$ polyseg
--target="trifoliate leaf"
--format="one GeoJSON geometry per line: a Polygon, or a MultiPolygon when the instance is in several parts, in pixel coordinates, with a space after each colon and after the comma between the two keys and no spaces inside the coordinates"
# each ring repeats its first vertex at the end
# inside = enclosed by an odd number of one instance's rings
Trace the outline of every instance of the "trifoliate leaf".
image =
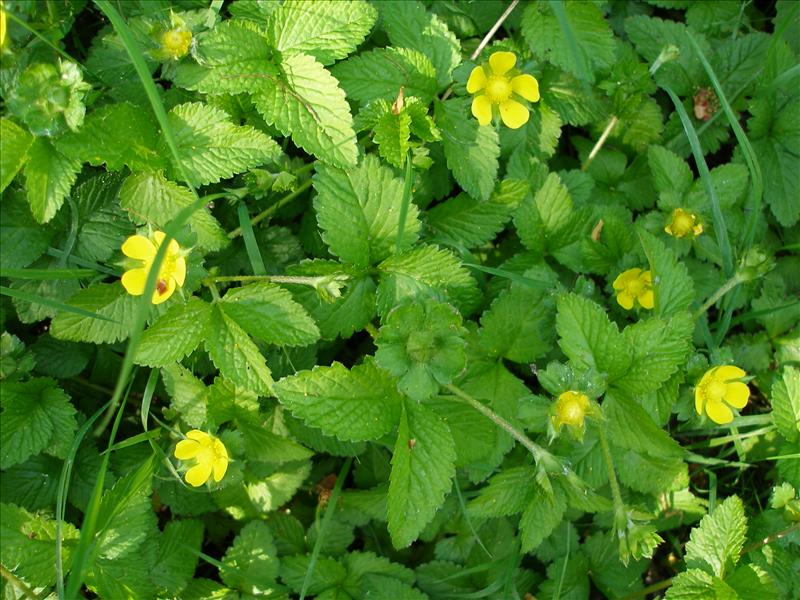
{"type": "Polygon", "coordinates": [[[110,284],[95,284],[79,291],[71,297],[67,303],[71,306],[92,312],[111,320],[103,320],[90,316],[84,316],[72,312],[60,311],[52,321],[50,331],[52,336],[58,339],[70,341],[96,343],[113,343],[129,337],[139,297],[132,296],[125,291],[119,282],[110,284]]]}
{"type": "Polygon", "coordinates": [[[337,167],[346,168],[355,166],[357,159],[356,138],[349,106],[344,93],[339,87],[338,82],[323,66],[312,57],[304,54],[294,54],[281,59],[279,76],[269,77],[263,85],[252,97],[255,106],[269,124],[273,125],[286,136],[290,135],[296,144],[323,161],[337,167]]]}
{"type": "Polygon", "coordinates": [[[211,306],[193,295],[186,304],[174,304],[149,327],[142,333],[135,357],[135,363],[154,367],[163,367],[180,360],[195,350],[203,339],[205,329],[211,317],[211,306]]]}
{"type": "Polygon", "coordinates": [[[394,448],[388,498],[388,527],[394,548],[404,548],[412,543],[434,516],[451,487],[455,469],[455,451],[452,435],[446,424],[434,413],[423,405],[408,400],[403,406],[396,443],[394,448]]]}
{"type": "Polygon", "coordinates": [[[599,8],[588,2],[568,1],[562,5],[566,18],[566,23],[560,22],[550,5],[538,3],[529,5],[524,12],[522,20],[522,34],[537,58],[548,60],[557,66],[581,78],[591,82],[595,80],[594,71],[612,66],[615,58],[615,47],[613,35],[599,8]],[[567,26],[571,31],[564,30],[567,26]]]}
{"type": "Polygon", "coordinates": [[[280,564],[272,535],[267,524],[261,521],[252,521],[243,527],[232,544],[223,557],[220,575],[223,581],[228,585],[249,594],[256,594],[275,585],[275,580],[279,574],[280,564]]]}
{"type": "Polygon", "coordinates": [[[780,377],[773,380],[771,391],[772,417],[779,432],[790,442],[796,442],[800,436],[800,370],[791,366],[785,366],[780,377]]]}
{"type": "Polygon", "coordinates": [[[565,294],[558,299],[557,306],[556,328],[560,337],[559,344],[562,350],[574,364],[587,368],[592,368],[600,373],[604,373],[612,380],[624,375],[630,367],[631,362],[630,349],[625,339],[618,329],[616,324],[611,322],[603,309],[590,300],[574,294],[565,294]]]}
{"type": "Polygon", "coordinates": [[[531,484],[535,479],[536,473],[535,467],[529,466],[508,467],[492,477],[480,491],[477,497],[467,505],[468,513],[477,517],[490,518],[513,515],[522,512],[530,502],[533,495],[538,494],[536,486],[531,484]]]}
{"type": "Polygon", "coordinates": [[[476,120],[468,116],[468,98],[434,102],[434,110],[436,123],[441,132],[447,164],[460,186],[475,199],[483,201],[488,199],[495,185],[498,169],[498,159],[500,152],[498,136],[494,127],[481,127],[476,120]]]}
{"type": "Polygon", "coordinates": [[[690,541],[686,543],[686,560],[688,568],[698,568],[722,578],[733,569],[738,562],[746,538],[747,522],[742,502],[737,496],[731,496],[717,506],[713,513],[705,516],[697,527],[691,531],[690,541]]]}
{"type": "Polygon", "coordinates": [[[215,365],[223,375],[237,385],[260,395],[269,395],[273,381],[268,367],[263,356],[255,344],[232,318],[226,314],[223,307],[219,303],[213,307],[204,340],[204,345],[215,365]]]}
{"type": "Polygon", "coordinates": [[[540,486],[535,486],[533,497],[529,502],[522,515],[520,522],[521,548],[522,552],[529,552],[539,546],[551,533],[562,520],[566,506],[564,495],[559,485],[555,485],[552,493],[548,494],[540,486]]]}
{"type": "Polygon", "coordinates": [[[9,185],[28,158],[28,151],[34,141],[34,137],[28,132],[9,119],[3,118],[0,121],[0,139],[2,139],[2,153],[0,153],[0,193],[9,185]]]}
{"type": "Polygon", "coordinates": [[[302,52],[314,56],[323,66],[345,57],[356,49],[371,30],[378,13],[373,6],[361,0],[349,0],[333,2],[315,2],[311,0],[291,0],[275,7],[266,19],[266,37],[273,46],[285,54],[302,52]]]}
{"type": "MultiPolygon", "coordinates": [[[[278,158],[281,153],[280,147],[265,134],[251,127],[237,125],[231,122],[227,114],[220,109],[198,102],[179,104],[171,110],[168,116],[179,155],[190,182],[196,186],[214,183],[278,158]]],[[[181,180],[182,173],[173,162],[170,174],[172,179],[181,180]]],[[[168,149],[165,142],[161,144],[161,154],[168,155],[168,149]]]]}
{"type": "Polygon", "coordinates": [[[75,410],[72,406],[66,393],[59,388],[54,380],[47,378],[38,378],[23,382],[3,382],[2,419],[0,419],[0,445],[2,449],[0,456],[0,466],[4,469],[23,462],[31,456],[43,451],[61,458],[66,457],[76,430],[75,410]]]}
{"type": "MultiPolygon", "coordinates": [[[[403,182],[373,156],[367,154],[357,168],[344,170],[319,164],[313,184],[318,193],[314,205],[323,240],[327,243],[331,251],[344,262],[360,267],[367,267],[386,258],[396,246],[403,192],[403,182]]],[[[410,204],[403,227],[403,244],[401,250],[411,247],[416,240],[419,228],[418,211],[415,205],[410,204]]]]}
{"type": "Polygon", "coordinates": [[[320,337],[319,330],[313,320],[300,305],[293,300],[289,292],[274,284],[263,282],[229,290],[219,304],[227,315],[239,324],[247,333],[264,342],[284,346],[304,346],[315,343],[320,337]]]}
{"type": "Polygon", "coordinates": [[[404,2],[384,2],[379,5],[382,26],[387,33],[393,46],[414,49],[426,55],[436,69],[438,87],[443,90],[452,80],[452,71],[461,61],[461,46],[459,40],[437,16],[427,12],[424,5],[416,0],[404,2]]]}
{"type": "MultiPolygon", "coordinates": [[[[175,218],[182,209],[195,203],[196,199],[188,189],[168,180],[161,173],[145,172],[131,175],[125,181],[120,191],[120,205],[129,212],[135,222],[149,223],[162,228],[170,221],[175,218]]],[[[199,246],[210,251],[219,250],[228,244],[228,238],[216,220],[204,206],[194,211],[188,221],[189,227],[197,236],[199,246]]]]}
{"type": "Polygon", "coordinates": [[[666,247],[663,242],[650,233],[639,228],[637,232],[650,265],[655,296],[655,314],[662,318],[670,317],[689,308],[694,299],[694,283],[688,272],[686,265],[679,261],[672,250],[666,247]]]}
{"type": "Polygon", "coordinates": [[[419,98],[426,106],[437,93],[436,72],[428,57],[419,51],[406,48],[386,47],[360,53],[336,65],[332,70],[333,75],[339,80],[348,97],[363,104],[379,99],[393,101],[403,86],[405,95],[419,98]]]}
{"type": "Polygon", "coordinates": [[[52,219],[63,203],[77,177],[80,167],[80,161],[73,157],[64,155],[56,149],[47,138],[36,138],[28,150],[28,159],[24,167],[25,187],[28,201],[34,218],[40,223],[46,223],[52,219]]]}
{"type": "Polygon", "coordinates": [[[158,552],[151,575],[154,584],[168,594],[179,596],[181,591],[185,588],[195,571],[199,558],[199,554],[203,538],[203,523],[196,520],[173,520],[168,522],[158,540],[158,552]]]}
{"type": "Polygon", "coordinates": [[[309,425],[320,428],[325,433],[346,441],[358,441],[375,440],[387,433],[397,424],[402,397],[396,389],[395,381],[387,374],[376,367],[372,361],[368,361],[349,370],[336,361],[329,367],[316,366],[312,371],[304,371],[281,380],[275,384],[275,392],[280,401],[296,416],[301,418],[309,425]]]}

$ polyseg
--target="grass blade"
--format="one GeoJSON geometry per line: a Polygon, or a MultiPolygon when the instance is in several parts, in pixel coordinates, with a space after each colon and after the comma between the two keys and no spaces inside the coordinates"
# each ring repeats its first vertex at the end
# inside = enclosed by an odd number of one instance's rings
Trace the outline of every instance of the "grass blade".
{"type": "Polygon", "coordinates": [[[267,274],[250,219],[245,203],[239,203],[237,209],[238,217],[246,250],[254,275],[260,276],[267,274]]]}
{"type": "Polygon", "coordinates": [[[39,304],[53,308],[61,311],[70,312],[82,316],[114,323],[118,322],[113,319],[88,310],[73,306],[35,294],[0,286],[0,294],[26,301],[35,304],[39,304]]]}
{"type": "Polygon", "coordinates": [[[0,270],[0,277],[5,277],[13,279],[34,280],[56,280],[79,279],[95,276],[96,272],[89,269],[37,269],[33,268],[21,269],[7,269],[0,270]]]}
{"type": "Polygon", "coordinates": [[[406,169],[405,173],[403,193],[400,210],[398,230],[396,240],[396,247],[395,254],[399,254],[401,250],[405,224],[406,219],[410,202],[414,176],[410,152],[408,152],[406,158],[406,169]]]}
{"type": "Polygon", "coordinates": [[[545,290],[549,290],[553,288],[553,284],[529,278],[507,270],[494,268],[472,263],[461,263],[466,267],[507,279],[511,281],[534,289],[545,290]]]}

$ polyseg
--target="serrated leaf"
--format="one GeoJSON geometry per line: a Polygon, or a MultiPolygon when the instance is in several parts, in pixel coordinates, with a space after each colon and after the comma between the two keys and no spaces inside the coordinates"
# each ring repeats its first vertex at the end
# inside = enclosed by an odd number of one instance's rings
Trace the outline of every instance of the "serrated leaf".
{"type": "Polygon", "coordinates": [[[569,226],[573,215],[573,202],[568,190],[557,174],[551,173],[533,197],[526,198],[515,215],[514,222],[521,240],[528,248],[535,250],[541,243],[542,238],[552,238],[569,226]]]}
{"type": "Polygon", "coordinates": [[[371,30],[378,13],[369,3],[359,0],[348,0],[333,2],[316,2],[312,0],[290,0],[278,6],[267,16],[265,29],[268,39],[275,48],[286,54],[301,52],[314,56],[323,66],[345,57],[356,49],[371,30]]]}
{"type": "Polygon", "coordinates": [[[611,322],[603,309],[590,300],[574,294],[565,294],[558,299],[557,306],[556,328],[560,337],[559,344],[563,352],[575,364],[607,374],[610,380],[620,377],[627,371],[631,363],[630,350],[625,339],[618,329],[616,324],[611,322]]]}
{"type": "Polygon", "coordinates": [[[643,229],[638,229],[637,232],[650,265],[655,296],[655,314],[662,318],[668,318],[680,312],[688,310],[694,299],[694,284],[685,265],[679,261],[672,250],[668,248],[662,241],[643,229]]]}
{"type": "Polygon", "coordinates": [[[28,158],[28,151],[34,141],[34,137],[27,131],[8,119],[2,118],[0,122],[0,138],[1,142],[0,161],[0,193],[11,183],[28,158]]]}
{"type": "Polygon", "coordinates": [[[142,333],[135,357],[135,363],[152,367],[163,367],[180,360],[194,351],[203,339],[204,332],[211,315],[211,306],[197,297],[191,297],[186,304],[174,304],[149,327],[142,333]]]}
{"type": "Polygon", "coordinates": [[[418,50],[428,57],[436,70],[439,90],[445,88],[452,80],[452,71],[461,62],[461,46],[458,39],[437,15],[428,13],[422,3],[413,0],[404,2],[384,2],[379,5],[382,26],[386,31],[393,46],[418,50]]]}
{"type": "Polygon", "coordinates": [[[3,382],[2,409],[0,424],[0,468],[4,469],[23,462],[31,456],[43,451],[61,458],[66,457],[74,434],[77,428],[75,417],[76,412],[69,400],[69,396],[59,388],[54,380],[47,378],[38,378],[23,382],[3,382]]]}
{"type": "Polygon", "coordinates": [[[135,228],[119,205],[118,197],[123,179],[122,174],[102,173],[75,186],[72,195],[78,214],[79,226],[75,252],[78,256],[99,262],[107,261],[122,245],[126,237],[134,233],[135,228]]]}
{"type": "Polygon", "coordinates": [[[237,385],[263,396],[271,395],[272,379],[264,358],[255,344],[235,321],[225,313],[223,307],[218,304],[213,307],[204,340],[204,345],[215,365],[223,375],[237,385]]]}
{"type": "Polygon", "coordinates": [[[460,400],[440,395],[425,401],[425,405],[435,411],[450,429],[455,443],[456,457],[456,467],[465,467],[479,463],[483,465],[496,452],[498,445],[498,436],[502,434],[495,425],[484,416],[473,408],[460,400]]]}
{"type": "Polygon", "coordinates": [[[478,496],[467,505],[468,513],[477,517],[490,518],[509,516],[522,512],[530,502],[533,495],[538,493],[532,482],[535,481],[536,471],[535,467],[525,465],[506,468],[492,477],[480,491],[478,496]]]}
{"type": "Polygon", "coordinates": [[[779,432],[790,442],[797,442],[800,437],[800,369],[787,365],[779,378],[774,379],[771,390],[772,418],[779,432]]]}
{"type": "Polygon", "coordinates": [[[41,256],[47,249],[54,234],[53,228],[42,228],[33,218],[29,208],[21,194],[6,193],[0,206],[0,245],[4,248],[14,248],[13,252],[0,252],[0,265],[3,269],[12,268],[22,268],[28,266],[41,256]]]}
{"type": "MultiPolygon", "coordinates": [[[[343,583],[346,577],[346,569],[340,562],[332,558],[320,557],[317,561],[308,579],[307,594],[320,598],[322,592],[330,588],[337,588],[343,583]]],[[[311,554],[284,557],[281,561],[281,578],[294,592],[299,593],[303,587],[310,566],[311,554]]]]}
{"type": "Polygon", "coordinates": [[[388,527],[393,546],[398,549],[407,547],[417,538],[425,526],[429,523],[444,500],[446,493],[450,490],[455,472],[455,451],[452,435],[446,424],[427,408],[415,402],[407,401],[403,406],[393,457],[388,496],[388,527]]]}
{"type": "Polygon", "coordinates": [[[36,138],[28,150],[28,159],[24,167],[25,187],[28,201],[34,218],[40,223],[46,223],[52,219],[63,203],[77,177],[80,167],[80,161],[73,157],[63,155],[55,148],[47,138],[36,138]]]}
{"type": "Polygon", "coordinates": [[[671,586],[667,591],[665,598],[668,600],[717,600],[718,597],[714,590],[714,578],[710,575],[703,571],[698,569],[688,569],[675,577],[671,586]]]}
{"type": "Polygon", "coordinates": [[[468,98],[434,102],[435,121],[442,134],[442,140],[447,164],[460,186],[474,198],[484,201],[488,199],[496,182],[499,164],[498,159],[500,152],[498,134],[492,126],[481,127],[476,120],[468,116],[468,98]]]}
{"type": "MultiPolygon", "coordinates": [[[[147,222],[162,228],[170,221],[175,218],[182,209],[195,203],[195,198],[189,189],[168,180],[160,173],[144,172],[130,175],[124,182],[120,191],[120,205],[131,214],[132,219],[136,222],[147,222]]],[[[210,251],[219,250],[228,244],[228,238],[217,221],[204,206],[195,211],[188,221],[189,227],[197,236],[199,246],[210,251]]]]}
{"type": "Polygon", "coordinates": [[[226,315],[235,321],[250,335],[264,342],[281,346],[304,346],[315,343],[320,337],[319,329],[303,307],[294,301],[289,292],[274,284],[263,282],[229,290],[220,303],[226,315]]]}
{"type": "Polygon", "coordinates": [[[689,191],[694,179],[688,164],[680,156],[661,146],[651,146],[648,150],[647,155],[649,167],[653,177],[653,182],[657,191],[672,194],[679,200],[689,191]]]}
{"type": "Polygon", "coordinates": [[[747,522],[742,501],[736,496],[731,496],[717,506],[713,513],[705,516],[697,527],[691,531],[690,541],[686,543],[686,560],[688,568],[698,568],[722,578],[737,564],[746,538],[747,522]]]}
{"type": "Polygon", "coordinates": [[[609,437],[613,446],[630,450],[660,458],[668,458],[679,459],[683,457],[684,452],[679,443],[656,424],[639,403],[618,393],[608,393],[603,403],[603,411],[608,423],[609,437]]]}
{"type": "Polygon", "coordinates": [[[188,583],[195,571],[199,558],[199,554],[203,538],[203,523],[195,520],[171,520],[165,525],[164,530],[158,541],[158,551],[151,574],[152,582],[160,589],[169,594],[178,596],[188,583]]]}
{"type": "Polygon", "coordinates": [[[620,450],[615,448],[613,455],[621,484],[639,492],[650,494],[658,494],[666,492],[676,492],[688,486],[688,469],[686,464],[677,457],[662,457],[629,450],[620,450]]]}
{"type": "Polygon", "coordinates": [[[392,101],[396,98],[402,86],[406,95],[418,98],[425,104],[429,103],[437,93],[436,74],[434,67],[426,56],[419,51],[406,48],[386,47],[360,53],[336,65],[332,70],[333,75],[339,80],[348,97],[364,104],[380,99],[392,101]]]}
{"type": "Polygon", "coordinates": [[[119,282],[109,284],[95,284],[79,291],[68,300],[67,305],[90,311],[111,320],[103,320],[64,311],[58,312],[51,322],[50,334],[57,339],[80,342],[101,343],[113,343],[124,339],[129,336],[139,298],[128,294],[119,282]]]}
{"type": "Polygon", "coordinates": [[[208,396],[206,386],[189,371],[177,363],[173,363],[165,366],[162,370],[165,386],[171,398],[170,409],[177,411],[183,421],[193,428],[199,428],[205,425],[208,396]]]}
{"type": "MultiPolygon", "coordinates": [[[[356,169],[343,170],[319,164],[314,180],[314,186],[318,193],[314,205],[323,240],[327,243],[331,251],[344,262],[363,268],[379,262],[388,256],[396,246],[403,192],[403,182],[373,156],[367,154],[356,169]]],[[[407,249],[415,243],[420,225],[417,217],[418,209],[411,203],[406,217],[402,249],[407,249]]]]}
{"type": "Polygon", "coordinates": [[[269,77],[266,84],[253,96],[253,102],[266,121],[276,127],[285,135],[290,135],[296,144],[326,163],[343,168],[355,166],[357,159],[356,138],[349,106],[337,80],[318,62],[312,57],[304,54],[295,54],[283,58],[280,65],[280,73],[276,78],[269,77]]]}
{"type": "Polygon", "coordinates": [[[238,421],[237,426],[243,437],[247,457],[251,460],[260,461],[275,464],[281,464],[296,461],[307,460],[313,456],[313,452],[294,441],[270,431],[260,424],[256,424],[246,421],[238,421]]]}
{"type": "Polygon", "coordinates": [[[375,440],[387,433],[397,424],[402,397],[397,390],[395,380],[375,366],[371,360],[349,370],[340,363],[335,362],[329,367],[318,366],[310,371],[304,371],[281,380],[275,384],[275,392],[280,401],[296,416],[301,418],[309,425],[320,428],[325,433],[346,441],[360,441],[375,440]]]}
{"type": "MultiPolygon", "coordinates": [[[[374,126],[374,140],[378,147],[379,153],[390,165],[400,168],[405,164],[410,146],[410,141],[412,117],[404,110],[395,115],[390,109],[385,111],[374,126]]],[[[381,102],[388,104],[385,100],[381,102]]]]}
{"type": "Polygon", "coordinates": [[[537,485],[534,495],[523,512],[520,522],[521,550],[527,553],[539,546],[550,534],[562,520],[566,505],[563,493],[559,486],[554,486],[552,495],[546,493],[537,485]]]}
{"type": "Polygon", "coordinates": [[[280,567],[277,551],[271,532],[267,524],[261,521],[252,521],[243,527],[232,544],[223,557],[220,575],[223,581],[228,585],[239,589],[248,594],[258,594],[260,590],[264,590],[274,586],[280,567]]]}
{"type": "Polygon", "coordinates": [[[569,0],[562,5],[567,23],[561,23],[549,4],[539,3],[529,5],[523,14],[521,27],[524,38],[537,58],[547,60],[566,71],[589,81],[594,81],[594,71],[610,67],[615,59],[614,37],[599,8],[590,3],[569,0]],[[573,53],[574,47],[580,53],[579,57],[573,53]],[[564,29],[565,25],[571,29],[571,34],[564,29]],[[574,45],[569,40],[574,37],[574,45]]]}

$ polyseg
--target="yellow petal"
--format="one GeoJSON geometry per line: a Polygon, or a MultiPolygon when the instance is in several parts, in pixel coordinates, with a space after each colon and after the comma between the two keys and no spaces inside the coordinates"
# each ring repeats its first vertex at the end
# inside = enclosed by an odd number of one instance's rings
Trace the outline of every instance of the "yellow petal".
{"type": "Polygon", "coordinates": [[[639,277],[640,272],[641,274],[641,269],[638,268],[628,269],[617,276],[612,285],[615,290],[622,290],[626,289],[628,282],[639,277]]]}
{"type": "Polygon", "coordinates": [[[156,288],[151,299],[152,303],[156,305],[167,301],[175,291],[176,287],[176,282],[173,277],[169,277],[165,280],[161,280],[161,282],[166,284],[166,288],[162,288],[162,291],[158,289],[159,281],[156,282],[156,288]]]}
{"type": "Polygon", "coordinates": [[[742,409],[748,402],[750,391],[747,385],[742,382],[727,383],[726,391],[724,397],[725,402],[738,409],[742,409]]]}
{"type": "Polygon", "coordinates": [[[654,308],[654,294],[653,290],[648,290],[638,295],[637,299],[638,299],[640,305],[644,308],[650,310],[654,308]]]}
{"type": "Polygon", "coordinates": [[[617,300],[618,304],[627,310],[632,310],[634,303],[634,297],[627,292],[623,291],[617,294],[617,300]]]}
{"type": "Polygon", "coordinates": [[[723,402],[708,402],[705,407],[708,417],[717,424],[725,424],[730,423],[733,419],[733,413],[723,402]]]}
{"type": "Polygon", "coordinates": [[[186,273],[186,261],[184,257],[178,257],[175,261],[175,268],[173,276],[178,286],[183,286],[185,281],[186,273]]]}
{"type": "Polygon", "coordinates": [[[209,445],[211,440],[211,436],[205,432],[197,429],[193,429],[186,433],[186,437],[197,441],[204,445],[209,445]]]}
{"type": "Polygon", "coordinates": [[[492,70],[495,75],[502,75],[504,74],[513,68],[516,62],[516,55],[510,52],[501,51],[499,52],[494,52],[489,59],[489,63],[492,70]]]}
{"type": "Polygon", "coordinates": [[[185,474],[185,478],[186,482],[195,487],[202,486],[207,481],[211,474],[212,470],[212,464],[209,462],[204,462],[196,465],[189,469],[185,474]]]}
{"type": "Polygon", "coordinates": [[[158,246],[160,246],[163,242],[166,237],[165,233],[161,231],[156,231],[154,232],[153,232],[152,236],[158,246]]]}
{"type": "Polygon", "coordinates": [[[193,458],[199,453],[201,446],[196,440],[185,439],[178,442],[175,449],[174,454],[175,457],[180,460],[185,460],[193,458]]]}
{"type": "Polygon", "coordinates": [[[517,129],[524,125],[529,120],[529,110],[522,104],[514,99],[510,99],[500,103],[499,108],[502,121],[508,127],[512,129],[517,129]]]}
{"type": "Polygon", "coordinates": [[[225,458],[223,459],[228,460],[228,455],[227,450],[224,444],[218,438],[214,438],[213,443],[214,454],[218,457],[225,458]]]}
{"type": "Polygon", "coordinates": [[[672,224],[670,222],[664,229],[665,232],[672,236],[673,236],[677,235],[673,232],[672,228],[672,224]]]}
{"type": "Polygon", "coordinates": [[[139,235],[135,235],[127,238],[121,247],[123,254],[131,258],[142,260],[147,262],[152,261],[156,253],[156,249],[153,243],[146,237],[139,235]]]}
{"type": "Polygon", "coordinates": [[[700,222],[698,224],[694,226],[693,231],[694,235],[699,235],[704,231],[703,226],[700,222]]]}
{"type": "Polygon", "coordinates": [[[219,482],[224,476],[226,472],[228,465],[228,459],[223,457],[219,457],[214,460],[213,467],[213,477],[215,482],[219,482]]]}
{"type": "Polygon", "coordinates": [[[537,102],[540,98],[538,81],[531,75],[527,74],[523,74],[513,78],[511,81],[512,88],[514,92],[530,102],[537,102]]]}
{"type": "Polygon", "coordinates": [[[471,109],[473,116],[475,116],[480,125],[484,126],[490,124],[492,117],[492,107],[491,103],[486,95],[474,96],[471,109]]]}
{"type": "Polygon", "coordinates": [[[121,282],[126,291],[130,294],[136,296],[143,295],[148,272],[145,268],[137,268],[126,271],[121,278],[121,282]]]}
{"type": "Polygon", "coordinates": [[[467,93],[473,94],[484,88],[487,79],[484,70],[481,66],[477,66],[472,71],[467,83],[467,93]]]}
{"type": "Polygon", "coordinates": [[[695,408],[698,415],[703,415],[704,402],[703,395],[701,391],[701,385],[698,385],[695,389],[695,408]]]}
{"type": "Polygon", "coordinates": [[[652,283],[652,272],[648,270],[641,273],[641,279],[650,286],[652,283]]]}
{"type": "Polygon", "coordinates": [[[746,376],[746,372],[740,368],[732,365],[725,365],[715,368],[714,376],[718,381],[725,382],[730,382],[738,380],[746,376]]]}

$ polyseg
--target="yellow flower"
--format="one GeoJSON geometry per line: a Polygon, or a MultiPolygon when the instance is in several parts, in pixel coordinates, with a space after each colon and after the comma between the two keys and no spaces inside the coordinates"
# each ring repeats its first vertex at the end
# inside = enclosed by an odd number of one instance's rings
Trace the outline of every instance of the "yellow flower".
{"type": "MultiPolygon", "coordinates": [[[[142,266],[128,270],[123,274],[121,282],[128,293],[136,296],[144,294],[146,281],[157,252],[166,236],[163,232],[157,231],[152,234],[152,239],[141,235],[135,235],[128,238],[122,245],[122,252],[127,256],[142,262],[142,266]]],[[[170,240],[167,250],[162,261],[156,282],[156,288],[152,297],[152,304],[159,304],[169,299],[177,287],[184,284],[186,273],[186,261],[176,240],[170,240]]]]}
{"type": "Polygon", "coordinates": [[[180,28],[176,28],[164,32],[161,36],[161,51],[162,55],[168,58],[177,59],[187,54],[189,50],[192,38],[192,32],[180,28]]]}
{"type": "Polygon", "coordinates": [[[733,419],[733,414],[729,406],[741,410],[748,402],[750,391],[747,385],[740,380],[747,375],[745,371],[735,366],[729,365],[710,368],[703,376],[695,389],[695,406],[697,413],[702,415],[704,411],[713,422],[720,424],[730,423],[733,419]]]}
{"type": "Polygon", "coordinates": [[[7,34],[7,24],[4,3],[0,0],[0,51],[5,47],[6,38],[7,34]]]}
{"type": "Polygon", "coordinates": [[[652,275],[650,271],[644,271],[638,268],[633,268],[625,271],[618,276],[613,283],[613,287],[616,291],[616,295],[618,304],[627,310],[631,310],[637,302],[641,307],[649,310],[654,308],[654,294],[652,284],[652,275]]]}
{"type": "Polygon", "coordinates": [[[514,94],[531,102],[536,102],[540,99],[538,81],[533,76],[526,74],[515,75],[516,56],[510,52],[495,52],[490,56],[488,67],[477,66],[472,70],[467,85],[467,92],[474,95],[472,106],[472,113],[478,120],[481,125],[488,125],[492,119],[494,107],[498,107],[500,116],[504,124],[511,129],[517,129],[529,120],[529,112],[526,106],[513,98],[514,94]]]}
{"type": "Polygon", "coordinates": [[[225,475],[229,461],[228,454],[224,444],[219,439],[197,429],[189,431],[186,435],[187,439],[181,440],[175,448],[174,455],[178,460],[193,460],[195,464],[184,475],[186,482],[195,487],[203,485],[213,475],[214,482],[219,482],[225,475]]]}
{"type": "Polygon", "coordinates": [[[695,214],[680,208],[676,208],[672,214],[670,223],[665,228],[665,232],[674,237],[678,238],[682,238],[687,236],[694,237],[702,233],[704,229],[702,224],[698,222],[698,218],[695,214]]]}
{"type": "Polygon", "coordinates": [[[555,414],[553,419],[554,425],[557,429],[564,425],[583,427],[584,419],[590,407],[589,400],[586,394],[570,390],[563,393],[559,396],[555,406],[555,414]]]}

